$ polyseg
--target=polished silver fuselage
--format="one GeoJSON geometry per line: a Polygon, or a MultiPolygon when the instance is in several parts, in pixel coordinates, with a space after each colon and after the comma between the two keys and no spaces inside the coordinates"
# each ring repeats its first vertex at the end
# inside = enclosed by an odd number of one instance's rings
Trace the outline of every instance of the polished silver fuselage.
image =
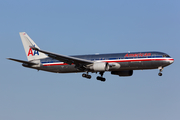
{"type": "MultiPolygon", "coordinates": [[[[152,69],[156,69],[160,67],[164,68],[165,67],[173,63],[174,61],[175,60],[165,53],[159,52],[134,52],[132,53],[124,53],[106,54],[100,54],[90,55],[86,55],[72,56],[74,57],[83,59],[90,60],[94,62],[106,62],[109,64],[117,63],[121,66],[117,69],[110,69],[107,71],[114,71],[131,70],[135,70],[152,69]]],[[[59,73],[67,73],[80,72],[84,72],[84,70],[77,69],[77,67],[73,64],[69,64],[59,61],[55,59],[51,58],[48,57],[48,58],[32,61],[32,62],[39,63],[38,65],[34,65],[30,66],[25,64],[23,64],[23,66],[32,68],[45,71],[59,73]]],[[[87,71],[91,72],[95,72],[96,71],[90,70],[87,71]]]]}

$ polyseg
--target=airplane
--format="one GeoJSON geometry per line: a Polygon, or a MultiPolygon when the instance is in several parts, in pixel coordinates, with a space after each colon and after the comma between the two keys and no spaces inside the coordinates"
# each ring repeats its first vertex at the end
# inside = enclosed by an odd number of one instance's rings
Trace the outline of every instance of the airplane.
{"type": "Polygon", "coordinates": [[[97,80],[103,81],[107,80],[103,77],[104,72],[111,72],[112,75],[127,76],[132,76],[134,70],[158,69],[159,69],[159,71],[158,75],[162,77],[162,70],[167,66],[173,63],[174,59],[169,56],[168,54],[161,52],[150,51],[148,52],[130,52],[124,53],[102,54],[80,55],[68,56],[54,53],[50,52],[40,49],[34,41],[28,36],[26,32],[19,32],[24,48],[28,61],[20,60],[19,59],[7,58],[7,59],[22,63],[22,66],[35,69],[49,72],[60,73],[76,73],[83,72],[82,77],[89,79],[91,79],[91,75],[87,74],[90,72],[95,73],[99,73],[100,75],[101,76],[97,76],[97,80]]]}

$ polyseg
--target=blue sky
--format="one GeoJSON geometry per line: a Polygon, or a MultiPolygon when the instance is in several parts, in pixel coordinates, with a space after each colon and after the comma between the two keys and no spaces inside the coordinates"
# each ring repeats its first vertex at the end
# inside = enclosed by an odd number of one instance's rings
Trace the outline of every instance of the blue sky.
{"type": "Polygon", "coordinates": [[[121,119],[126,120],[157,120],[161,119],[166,120],[180,120],[180,112],[180,79],[179,74],[180,58],[179,54],[180,36],[180,7],[179,9],[180,1],[176,0],[153,0],[149,1],[139,0],[122,0],[93,0],[89,1],[77,0],[76,1],[70,0],[65,1],[53,0],[50,1],[36,0],[27,1],[19,0],[0,1],[0,35],[1,45],[0,50],[1,54],[0,85],[0,119],[5,120],[43,120],[47,120],[51,119],[56,120],[62,119],[67,120],[78,120],[82,119],[91,120],[108,120],[110,119],[117,120],[121,119]],[[96,53],[115,53],[131,51],[133,52],[140,51],[161,51],[167,53],[175,59],[174,63],[164,69],[162,78],[158,76],[158,70],[152,70],[134,71],[134,75],[130,77],[120,77],[112,75],[108,72],[103,75],[108,79],[104,83],[96,80],[96,74],[92,74],[92,80],[83,79],[80,73],[64,74],[57,74],[34,70],[22,67],[21,64],[11,61],[5,59],[9,57],[25,60],[27,60],[18,32],[26,32],[38,45],[42,49],[61,54],[68,55],[93,54],[96,53]]]}

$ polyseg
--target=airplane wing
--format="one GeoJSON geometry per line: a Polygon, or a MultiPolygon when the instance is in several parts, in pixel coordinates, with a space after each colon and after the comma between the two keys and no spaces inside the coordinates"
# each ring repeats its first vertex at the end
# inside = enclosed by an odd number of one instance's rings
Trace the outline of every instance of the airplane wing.
{"type": "Polygon", "coordinates": [[[90,64],[94,63],[93,62],[89,60],[82,59],[74,57],[67,56],[59,54],[53,53],[47,51],[41,50],[33,46],[30,46],[30,48],[38,51],[46,54],[50,57],[52,58],[60,61],[71,65],[72,64],[79,65],[86,64],[84,65],[90,64]]]}
{"type": "Polygon", "coordinates": [[[17,62],[24,63],[30,65],[37,65],[37,63],[34,63],[26,61],[16,59],[10,58],[6,58],[9,60],[16,61],[17,62]]]}

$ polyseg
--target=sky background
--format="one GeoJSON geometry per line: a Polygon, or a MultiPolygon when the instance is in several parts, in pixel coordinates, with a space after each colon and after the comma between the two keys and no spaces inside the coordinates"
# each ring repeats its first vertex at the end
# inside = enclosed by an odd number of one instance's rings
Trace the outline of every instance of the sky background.
{"type": "Polygon", "coordinates": [[[180,120],[180,78],[179,74],[180,58],[179,54],[180,36],[180,0],[88,0],[68,0],[64,1],[58,0],[4,0],[0,2],[0,38],[1,44],[0,51],[1,55],[0,70],[0,120],[111,120],[180,120]],[[73,55],[103,53],[117,53],[131,51],[131,52],[144,51],[160,51],[168,54],[175,59],[174,63],[164,69],[162,78],[158,76],[158,70],[144,70],[135,71],[132,77],[122,77],[111,75],[108,71],[104,75],[106,82],[97,81],[96,78],[97,75],[93,73],[90,80],[81,77],[81,73],[63,74],[50,73],[22,67],[20,63],[13,62],[5,59],[9,57],[23,60],[27,60],[20,38],[19,32],[26,32],[37,44],[41,49],[65,55],[73,55]]]}

